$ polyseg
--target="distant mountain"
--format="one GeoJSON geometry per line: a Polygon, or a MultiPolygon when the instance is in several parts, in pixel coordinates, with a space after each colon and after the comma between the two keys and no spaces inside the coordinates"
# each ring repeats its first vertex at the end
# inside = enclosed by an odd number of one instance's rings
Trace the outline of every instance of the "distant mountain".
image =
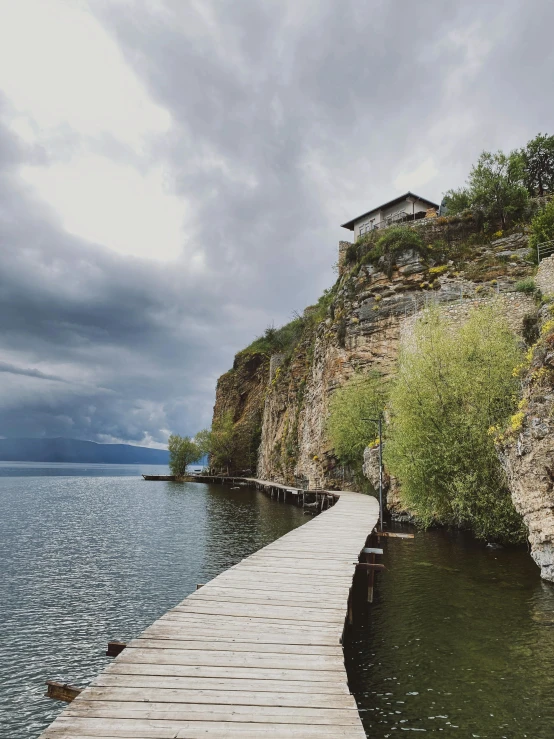
{"type": "Polygon", "coordinates": [[[0,461],[58,462],[120,464],[144,464],[167,465],[169,457],[168,451],[124,444],[101,444],[89,441],[57,437],[59,438],[24,438],[0,439],[0,461]]]}

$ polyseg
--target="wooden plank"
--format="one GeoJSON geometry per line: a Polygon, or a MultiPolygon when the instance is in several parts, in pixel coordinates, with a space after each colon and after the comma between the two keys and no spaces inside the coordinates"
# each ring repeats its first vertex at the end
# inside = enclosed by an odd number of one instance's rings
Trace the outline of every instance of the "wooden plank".
{"type": "Polygon", "coordinates": [[[303,608],[273,605],[261,605],[234,603],[203,601],[197,599],[184,602],[173,610],[172,613],[191,612],[210,615],[247,616],[251,618],[261,618],[284,619],[290,622],[295,621],[305,621],[327,623],[334,619],[340,620],[344,618],[344,614],[323,609],[319,613],[311,608],[303,608]]]}
{"type": "MultiPolygon", "coordinates": [[[[273,582],[254,582],[250,585],[229,580],[226,585],[221,584],[205,586],[203,594],[237,595],[241,593],[254,594],[258,597],[263,597],[273,599],[279,598],[285,600],[294,599],[301,595],[303,602],[309,603],[313,602],[320,603],[322,598],[334,598],[344,603],[344,598],[350,588],[350,583],[333,588],[315,585],[308,590],[304,582],[295,586],[291,584],[282,589],[276,590],[273,582]]],[[[194,597],[200,594],[194,593],[190,597],[194,597]]]]}
{"type": "MultiPolygon", "coordinates": [[[[283,631],[290,630],[298,631],[305,630],[312,633],[316,624],[320,628],[323,634],[325,630],[331,633],[336,633],[336,625],[327,621],[323,622],[316,622],[314,619],[306,621],[290,620],[279,618],[247,618],[243,616],[234,616],[226,615],[224,621],[227,624],[242,628],[248,628],[250,624],[255,628],[263,628],[270,626],[283,631]]],[[[209,616],[217,620],[219,624],[223,623],[223,618],[216,618],[221,614],[207,614],[184,610],[166,613],[157,623],[181,623],[185,624],[194,623],[202,624],[202,616],[209,616]]]]}
{"type": "Polygon", "coordinates": [[[88,719],[68,717],[57,719],[51,730],[43,735],[43,739],[88,739],[92,737],[101,737],[105,739],[198,739],[203,736],[212,739],[235,739],[244,737],[248,739],[263,739],[267,737],[273,739],[309,739],[320,736],[342,739],[367,739],[362,727],[319,726],[297,725],[292,724],[270,725],[255,723],[225,723],[194,721],[158,721],[123,719],[88,719]],[[58,727],[64,727],[65,731],[58,731],[58,727]]]}
{"type": "Polygon", "coordinates": [[[93,681],[92,685],[98,687],[169,688],[186,690],[191,689],[234,691],[282,693],[291,693],[297,696],[312,693],[319,695],[350,695],[346,684],[341,680],[325,682],[306,682],[290,680],[252,679],[247,677],[241,678],[207,678],[143,675],[136,675],[111,674],[104,671],[93,681]]]}
{"type": "Polygon", "coordinates": [[[187,665],[148,663],[115,663],[109,666],[104,670],[104,674],[113,674],[192,677],[199,679],[207,678],[258,679],[278,680],[288,682],[302,682],[315,683],[320,682],[337,684],[341,678],[336,671],[325,670],[249,667],[239,666],[227,667],[219,665],[187,665]]]}
{"type": "Polygon", "coordinates": [[[342,648],[338,645],[334,646],[304,645],[274,643],[246,642],[214,640],[198,641],[190,641],[163,639],[152,639],[141,637],[128,644],[128,648],[169,649],[212,651],[233,651],[269,653],[299,654],[316,655],[329,655],[343,658],[342,648]]]}
{"type": "MultiPolygon", "coordinates": [[[[54,723],[55,728],[64,728],[74,733],[78,732],[84,737],[105,737],[135,739],[196,739],[200,736],[216,737],[218,739],[237,739],[237,737],[257,737],[269,736],[273,739],[283,739],[331,736],[337,739],[366,739],[362,727],[315,726],[306,725],[282,724],[278,727],[251,722],[239,723],[199,721],[182,721],[168,720],[84,718],[61,715],[54,723]]],[[[66,739],[67,735],[62,733],[54,734],[47,729],[41,739],[66,739]]]]}
{"type": "Polygon", "coordinates": [[[344,607],[340,607],[338,603],[334,604],[322,600],[318,603],[314,601],[305,602],[300,598],[296,600],[292,599],[275,598],[260,598],[253,594],[235,595],[222,595],[218,594],[212,595],[205,593],[201,597],[191,598],[189,602],[198,602],[207,603],[216,602],[221,604],[226,603],[239,603],[257,605],[267,605],[271,607],[278,607],[294,609],[312,610],[324,616],[328,613],[332,616],[338,611],[344,618],[344,607]]]}
{"type": "Polygon", "coordinates": [[[190,625],[185,628],[180,624],[174,624],[175,628],[154,625],[143,632],[139,639],[158,639],[179,640],[188,642],[193,641],[204,641],[211,640],[212,642],[227,641],[239,643],[280,644],[284,646],[290,645],[315,646],[327,646],[334,647],[339,646],[335,636],[322,636],[312,631],[281,633],[275,633],[268,630],[248,633],[238,632],[230,627],[213,630],[208,627],[203,627],[199,625],[192,627],[190,625]]]}
{"type": "MultiPolygon", "coordinates": [[[[280,623],[294,626],[305,623],[317,624],[324,626],[339,622],[339,618],[326,618],[322,615],[316,617],[312,612],[305,609],[301,611],[299,609],[279,612],[276,608],[268,608],[262,611],[260,606],[252,607],[253,611],[256,607],[257,611],[251,615],[251,620],[262,620],[268,623],[280,623]],[[271,611],[275,615],[271,617],[267,616],[271,611]]],[[[170,614],[176,617],[189,614],[210,615],[230,618],[244,616],[249,610],[248,606],[243,604],[210,604],[201,602],[175,608],[170,614]]]]}
{"type": "Polygon", "coordinates": [[[169,649],[133,649],[129,647],[117,658],[119,663],[137,663],[231,667],[235,666],[246,667],[265,667],[273,669],[301,669],[344,670],[344,664],[342,656],[315,655],[298,655],[270,652],[266,653],[212,650],[198,653],[194,650],[169,649]]]}
{"type": "Polygon", "coordinates": [[[357,709],[355,699],[350,694],[327,695],[323,697],[318,694],[299,694],[282,692],[254,691],[236,691],[162,688],[152,687],[147,688],[122,686],[112,687],[94,687],[87,688],[87,693],[74,702],[76,706],[90,701],[117,702],[138,701],[183,704],[197,704],[251,706],[296,707],[340,709],[357,709]]]}
{"type": "Polygon", "coordinates": [[[82,701],[67,708],[66,716],[124,719],[156,719],[180,721],[200,720],[204,722],[254,722],[258,724],[280,724],[350,726],[357,725],[359,721],[357,710],[339,709],[288,707],[238,705],[230,706],[214,704],[208,707],[204,704],[175,703],[169,704],[154,702],[127,702],[115,703],[111,701],[82,701]]]}

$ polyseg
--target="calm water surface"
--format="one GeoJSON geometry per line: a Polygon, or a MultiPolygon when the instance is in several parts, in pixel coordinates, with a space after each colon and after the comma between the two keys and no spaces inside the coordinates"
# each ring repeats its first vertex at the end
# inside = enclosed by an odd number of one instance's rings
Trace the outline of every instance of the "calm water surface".
{"type": "Polygon", "coordinates": [[[491,550],[465,536],[432,531],[416,534],[415,541],[387,540],[384,562],[388,570],[379,577],[377,600],[357,622],[347,649],[347,663],[351,688],[358,701],[366,732],[371,739],[402,736],[404,731],[433,734],[445,737],[495,739],[554,739],[554,586],[540,581],[537,568],[524,550],[491,550]]]}
{"type": "Polygon", "coordinates": [[[66,705],[44,698],[45,679],[56,679],[84,686],[110,661],[104,654],[109,639],[130,640],[196,588],[236,562],[306,521],[300,509],[272,502],[263,494],[250,489],[232,490],[228,487],[143,481],[139,472],[168,473],[164,468],[105,465],[41,465],[0,463],[0,738],[5,739],[35,739],[66,705]]]}
{"type": "MultiPolygon", "coordinates": [[[[47,677],[85,685],[110,661],[103,655],[108,639],[129,640],[205,581],[306,520],[298,509],[270,501],[265,495],[244,488],[238,491],[219,486],[142,481],[139,468],[95,465],[0,465],[0,735],[4,739],[33,739],[65,706],[42,697],[47,677]]],[[[385,545],[386,573],[380,575],[375,604],[360,610],[346,650],[348,674],[369,738],[401,737],[406,731],[467,739],[554,739],[554,587],[540,581],[535,565],[524,550],[490,550],[464,536],[435,531],[417,534],[414,541],[389,540],[385,545]]],[[[165,472],[148,466],[144,471],[165,472]]]]}

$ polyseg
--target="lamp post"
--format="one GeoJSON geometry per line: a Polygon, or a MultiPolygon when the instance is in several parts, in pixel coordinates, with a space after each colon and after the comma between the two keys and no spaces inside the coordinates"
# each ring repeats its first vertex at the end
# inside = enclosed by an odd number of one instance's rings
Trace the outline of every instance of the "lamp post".
{"type": "Polygon", "coordinates": [[[383,531],[383,472],[382,449],[382,423],[383,417],[380,413],[378,418],[363,418],[362,421],[367,421],[379,424],[378,425],[379,435],[379,498],[380,520],[380,530],[383,531]]]}

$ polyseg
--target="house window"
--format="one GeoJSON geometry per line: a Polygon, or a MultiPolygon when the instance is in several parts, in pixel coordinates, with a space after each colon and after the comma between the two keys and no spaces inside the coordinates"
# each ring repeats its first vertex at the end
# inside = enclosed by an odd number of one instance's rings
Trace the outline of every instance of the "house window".
{"type": "Polygon", "coordinates": [[[374,218],[363,222],[359,224],[358,229],[358,233],[359,237],[360,237],[374,229],[374,223],[375,219],[374,218]]]}

